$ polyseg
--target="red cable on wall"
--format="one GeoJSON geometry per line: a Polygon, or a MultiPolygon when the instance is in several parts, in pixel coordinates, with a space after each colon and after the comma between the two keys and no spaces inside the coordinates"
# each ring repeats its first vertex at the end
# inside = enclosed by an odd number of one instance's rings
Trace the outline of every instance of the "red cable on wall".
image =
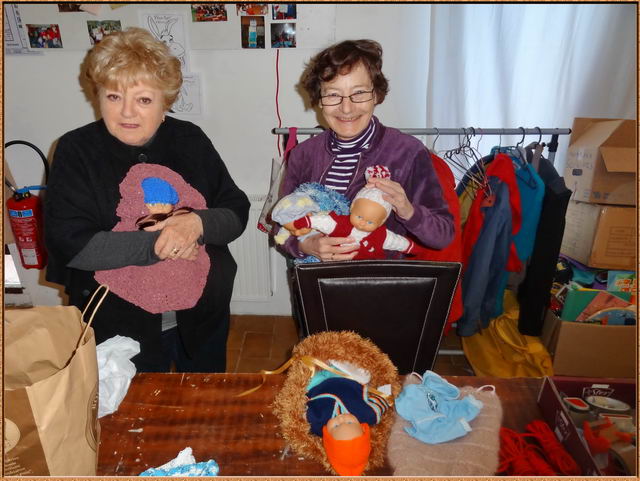
{"type": "MultiPolygon", "coordinates": [[[[275,102],[276,112],[278,120],[278,128],[280,128],[282,123],[280,114],[279,109],[279,98],[278,100],[279,92],[279,81],[280,83],[279,74],[279,54],[280,50],[276,48],[276,60],[275,64],[276,78],[276,85],[275,102]]],[[[280,136],[279,134],[276,136],[277,142],[278,155],[281,156],[280,140],[280,136]]]]}

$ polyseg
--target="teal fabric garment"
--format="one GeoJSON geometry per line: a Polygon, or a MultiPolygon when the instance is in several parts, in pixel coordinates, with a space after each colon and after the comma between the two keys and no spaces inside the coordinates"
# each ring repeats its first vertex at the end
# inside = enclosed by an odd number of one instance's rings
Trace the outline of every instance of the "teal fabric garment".
{"type": "MultiPolygon", "coordinates": [[[[521,199],[522,211],[522,222],[520,230],[514,237],[514,242],[518,257],[526,268],[526,262],[532,254],[534,248],[536,236],[545,190],[545,186],[543,181],[535,170],[531,164],[526,163],[516,171],[516,177],[521,199]]],[[[499,281],[498,295],[496,297],[496,305],[493,317],[497,317],[503,313],[503,297],[510,272],[504,271],[499,281]]]]}
{"type": "Polygon", "coordinates": [[[340,377],[340,376],[324,369],[320,369],[313,375],[308,384],[306,390],[308,391],[310,390],[327,379],[334,377],[340,377]]]}

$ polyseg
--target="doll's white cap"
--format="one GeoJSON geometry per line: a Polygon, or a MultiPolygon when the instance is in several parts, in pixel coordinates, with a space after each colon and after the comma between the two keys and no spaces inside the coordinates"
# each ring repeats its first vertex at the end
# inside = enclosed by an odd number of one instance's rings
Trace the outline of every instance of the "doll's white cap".
{"type": "MultiPolygon", "coordinates": [[[[388,217],[390,214],[392,207],[390,203],[383,198],[384,193],[380,189],[373,187],[375,188],[362,188],[356,195],[353,200],[353,202],[360,198],[368,199],[382,205],[385,209],[388,217]]],[[[377,178],[389,178],[391,177],[389,169],[385,166],[376,165],[368,167],[365,172],[365,179],[368,179],[372,177],[377,178]]]]}

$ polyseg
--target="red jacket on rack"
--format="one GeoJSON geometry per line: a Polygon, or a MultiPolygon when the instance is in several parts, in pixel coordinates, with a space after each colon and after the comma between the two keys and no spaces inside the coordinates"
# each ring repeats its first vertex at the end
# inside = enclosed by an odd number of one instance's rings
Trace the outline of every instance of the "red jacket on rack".
{"type": "MultiPolygon", "coordinates": [[[[460,211],[459,200],[455,190],[455,180],[450,168],[445,161],[433,153],[431,153],[432,163],[435,170],[443,192],[443,195],[448,205],[448,208],[454,219],[454,237],[452,242],[448,246],[441,250],[437,250],[426,248],[423,249],[412,259],[421,260],[456,262],[462,262],[463,258],[462,253],[462,232],[460,218],[460,211]]],[[[451,325],[461,317],[463,313],[462,294],[461,289],[462,283],[460,278],[456,288],[446,324],[444,330],[446,336],[451,329],[451,325]]]]}

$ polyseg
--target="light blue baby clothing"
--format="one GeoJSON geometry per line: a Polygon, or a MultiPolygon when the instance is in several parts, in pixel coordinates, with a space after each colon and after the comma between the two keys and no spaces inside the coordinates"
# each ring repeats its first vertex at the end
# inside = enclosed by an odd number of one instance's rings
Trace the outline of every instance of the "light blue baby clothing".
{"type": "Polygon", "coordinates": [[[400,416],[412,424],[404,429],[409,435],[429,444],[435,444],[449,441],[465,435],[471,429],[469,422],[477,416],[484,405],[471,394],[459,400],[460,390],[432,371],[426,371],[420,384],[406,385],[396,400],[395,407],[400,416]]]}

